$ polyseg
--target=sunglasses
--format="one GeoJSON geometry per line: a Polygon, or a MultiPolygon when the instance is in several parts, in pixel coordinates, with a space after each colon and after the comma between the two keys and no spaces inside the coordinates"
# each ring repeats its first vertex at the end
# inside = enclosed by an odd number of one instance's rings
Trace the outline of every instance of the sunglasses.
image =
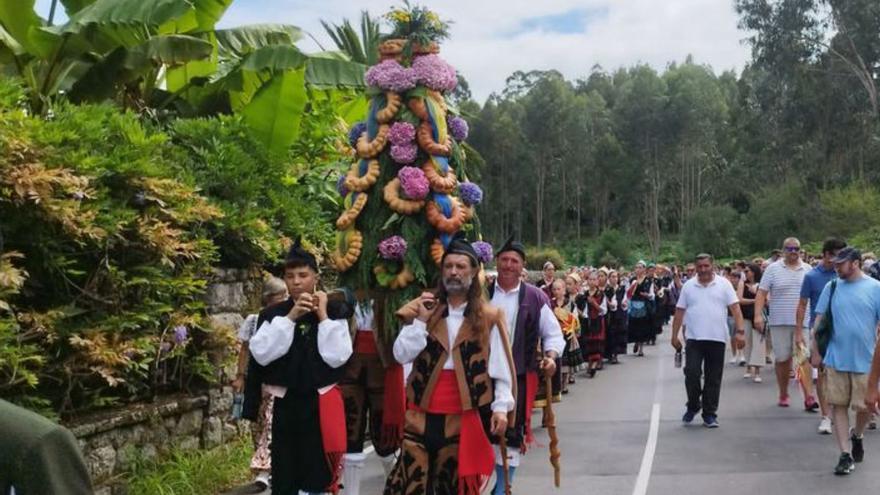
{"type": "Polygon", "coordinates": [[[787,245],[784,249],[785,251],[790,252],[798,252],[800,251],[800,247],[788,246],[787,245]]]}

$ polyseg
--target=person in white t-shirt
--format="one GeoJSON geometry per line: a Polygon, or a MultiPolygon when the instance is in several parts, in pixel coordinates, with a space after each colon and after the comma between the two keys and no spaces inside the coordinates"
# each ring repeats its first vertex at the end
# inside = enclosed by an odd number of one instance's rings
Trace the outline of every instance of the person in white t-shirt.
{"type": "Polygon", "coordinates": [[[713,273],[713,257],[708,254],[699,254],[695,261],[697,277],[689,280],[683,285],[676,307],[672,330],[672,346],[680,353],[683,347],[679,336],[683,323],[686,327],[685,336],[685,384],[688,396],[687,409],[681,420],[686,424],[691,423],[698,412],[702,409],[703,425],[708,428],[718,428],[717,414],[724,366],[726,341],[728,337],[727,326],[727,310],[733,314],[735,322],[735,338],[732,343],[738,347],[744,347],[744,323],[736,291],[727,279],[713,273]],[[706,369],[706,375],[702,381],[702,369],[706,369]]]}

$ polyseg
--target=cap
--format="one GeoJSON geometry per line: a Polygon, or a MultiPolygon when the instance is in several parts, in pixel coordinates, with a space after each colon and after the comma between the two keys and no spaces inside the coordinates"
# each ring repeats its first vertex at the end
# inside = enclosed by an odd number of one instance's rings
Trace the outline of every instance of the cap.
{"type": "Polygon", "coordinates": [[[853,247],[848,247],[839,251],[838,253],[832,260],[833,263],[842,263],[848,261],[857,261],[861,260],[861,252],[857,249],[853,247]]]}
{"type": "Polygon", "coordinates": [[[513,251],[519,254],[524,261],[526,258],[526,254],[524,245],[520,242],[515,240],[515,236],[510,236],[508,239],[496,253],[496,258],[501,254],[508,251],[513,251]]]}
{"type": "Polygon", "coordinates": [[[459,231],[448,245],[444,253],[443,258],[450,254],[456,254],[468,256],[474,262],[475,266],[480,264],[479,258],[471,243],[466,240],[463,234],[459,231]]]}
{"type": "Polygon", "coordinates": [[[298,264],[307,266],[311,268],[316,272],[319,272],[317,261],[314,255],[302,247],[301,238],[298,237],[295,241],[287,255],[284,263],[288,265],[293,264],[298,264]]]}

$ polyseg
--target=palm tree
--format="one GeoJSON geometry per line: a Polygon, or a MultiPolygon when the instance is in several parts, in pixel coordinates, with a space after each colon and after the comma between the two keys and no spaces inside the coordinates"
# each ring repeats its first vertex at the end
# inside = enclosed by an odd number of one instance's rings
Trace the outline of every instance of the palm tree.
{"type": "Polygon", "coordinates": [[[350,57],[351,61],[371,66],[378,62],[378,46],[381,38],[380,27],[378,18],[372,18],[368,11],[362,11],[360,22],[360,36],[349,20],[345,19],[341,25],[330,24],[322,19],[321,23],[325,30],[340,50],[350,57]]]}

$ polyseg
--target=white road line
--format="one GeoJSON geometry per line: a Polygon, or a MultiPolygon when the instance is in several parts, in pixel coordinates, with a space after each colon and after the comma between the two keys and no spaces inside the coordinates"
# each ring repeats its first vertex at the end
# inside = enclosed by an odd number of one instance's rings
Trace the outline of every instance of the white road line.
{"type": "Polygon", "coordinates": [[[649,434],[633,494],[634,495],[646,495],[656,449],[658,437],[660,413],[661,407],[659,403],[654,403],[652,410],[649,434]]]}
{"type": "Polygon", "coordinates": [[[633,495],[646,495],[651,473],[658,440],[662,393],[663,377],[665,368],[664,364],[668,365],[668,361],[661,356],[658,360],[658,368],[656,376],[655,386],[654,403],[652,408],[648,438],[633,493],[633,495]]]}

